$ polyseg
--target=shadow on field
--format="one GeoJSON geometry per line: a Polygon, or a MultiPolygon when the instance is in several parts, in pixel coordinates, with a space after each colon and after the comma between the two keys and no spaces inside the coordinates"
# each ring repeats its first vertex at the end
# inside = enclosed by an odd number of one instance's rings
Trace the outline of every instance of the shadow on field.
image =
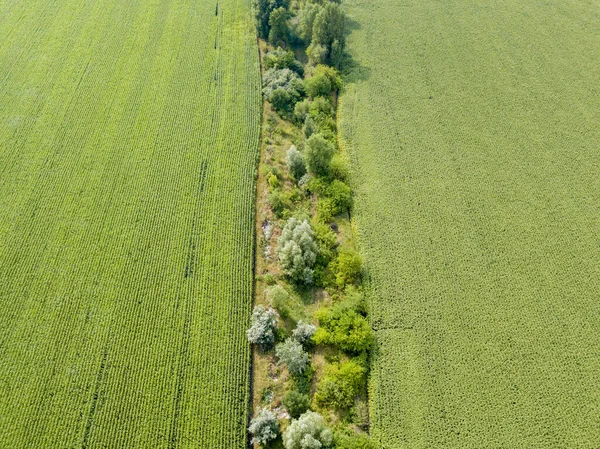
{"type": "MultiPolygon", "coordinates": [[[[351,54],[347,52],[344,52],[341,68],[341,71],[346,83],[353,83],[361,81],[365,81],[369,79],[371,69],[368,67],[361,64],[353,58],[351,54]]],[[[346,39],[355,31],[361,29],[361,24],[350,17],[346,17],[345,28],[346,39]]]]}

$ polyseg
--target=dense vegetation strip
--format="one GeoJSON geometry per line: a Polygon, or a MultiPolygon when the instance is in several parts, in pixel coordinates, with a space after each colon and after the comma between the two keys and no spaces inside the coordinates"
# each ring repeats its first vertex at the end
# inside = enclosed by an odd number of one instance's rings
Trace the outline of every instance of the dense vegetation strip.
{"type": "Polygon", "coordinates": [[[378,446],[367,435],[369,424],[367,387],[370,351],[373,339],[361,286],[362,263],[350,217],[353,195],[347,183],[348,171],[345,157],[338,144],[336,117],[337,96],[343,84],[338,70],[343,63],[346,18],[339,4],[326,0],[322,2],[277,0],[273,2],[255,1],[255,9],[261,54],[264,103],[263,131],[257,191],[256,231],[257,235],[255,303],[248,338],[253,345],[253,416],[249,428],[252,445],[290,449],[332,448],[345,449],[373,449],[378,446]]]}
{"type": "Polygon", "coordinates": [[[367,289],[376,342],[370,395],[371,435],[389,449],[410,448],[478,449],[483,448],[600,448],[598,380],[600,376],[600,279],[598,275],[600,223],[600,152],[600,98],[597,79],[600,72],[600,12],[598,1],[531,1],[501,0],[493,2],[348,0],[344,5],[354,26],[346,47],[354,60],[340,103],[338,124],[351,160],[351,178],[355,193],[353,210],[369,280],[367,289]]]}
{"type": "Polygon", "coordinates": [[[216,12],[214,0],[101,0],[92,2],[43,0],[32,2],[0,2],[0,448],[241,448],[246,446],[250,351],[245,336],[251,310],[254,185],[261,112],[259,67],[250,4],[244,0],[220,0],[216,12]]]}

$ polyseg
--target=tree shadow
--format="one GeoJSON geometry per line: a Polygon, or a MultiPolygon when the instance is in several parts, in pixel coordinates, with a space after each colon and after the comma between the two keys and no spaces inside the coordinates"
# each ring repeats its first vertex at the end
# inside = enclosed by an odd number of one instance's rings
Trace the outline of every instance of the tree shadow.
{"type": "MultiPolygon", "coordinates": [[[[344,51],[340,70],[344,78],[344,81],[348,83],[353,83],[361,81],[365,81],[369,79],[371,70],[370,67],[365,66],[353,58],[353,57],[349,52],[344,51]]],[[[361,29],[361,24],[357,21],[349,17],[346,17],[345,28],[345,33],[346,39],[355,31],[361,29]]]]}

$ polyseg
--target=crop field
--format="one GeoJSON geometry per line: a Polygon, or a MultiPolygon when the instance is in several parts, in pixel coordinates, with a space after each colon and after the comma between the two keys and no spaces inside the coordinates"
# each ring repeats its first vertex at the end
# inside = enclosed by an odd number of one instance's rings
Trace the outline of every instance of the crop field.
{"type": "Polygon", "coordinates": [[[356,197],[354,213],[369,274],[370,302],[378,343],[370,387],[371,432],[387,449],[450,448],[538,449],[600,447],[600,94],[600,1],[502,0],[491,2],[416,0],[346,0],[345,5],[352,22],[348,45],[353,61],[339,109],[341,133],[352,161],[356,197]]]}
{"type": "Polygon", "coordinates": [[[246,444],[250,351],[245,336],[252,300],[254,186],[261,112],[259,64],[249,0],[64,0],[0,1],[0,448],[244,448],[246,444]]]}

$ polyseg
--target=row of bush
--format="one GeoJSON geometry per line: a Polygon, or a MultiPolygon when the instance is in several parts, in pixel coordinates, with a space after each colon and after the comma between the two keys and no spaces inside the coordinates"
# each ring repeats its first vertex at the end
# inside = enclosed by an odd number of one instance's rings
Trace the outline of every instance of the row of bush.
{"type": "Polygon", "coordinates": [[[278,264],[288,282],[279,282],[271,275],[265,276],[267,306],[260,304],[254,308],[247,338],[264,353],[272,353],[277,363],[289,373],[290,384],[280,400],[292,421],[279,420],[274,412],[265,407],[257,411],[249,426],[253,444],[267,446],[278,440],[287,449],[333,448],[350,449],[374,449],[378,446],[365,433],[357,432],[348,426],[354,415],[365,415],[366,389],[369,368],[368,357],[373,338],[360,288],[362,258],[350,245],[340,246],[338,235],[338,217],[348,217],[352,204],[352,191],[347,184],[348,168],[338,149],[335,113],[336,95],[343,85],[339,70],[343,57],[345,17],[338,3],[327,0],[255,0],[258,35],[275,47],[263,55],[263,94],[273,110],[284,120],[285,126],[268,116],[268,129],[279,135],[285,134],[289,125],[300,138],[286,150],[284,167],[266,166],[260,172],[267,182],[268,203],[273,214],[281,223],[275,251],[278,264]],[[324,288],[333,300],[310,315],[291,298],[316,288],[324,288]],[[319,346],[327,353],[325,365],[316,380],[312,354],[319,346]],[[292,49],[305,50],[308,62],[305,66],[297,60],[292,49]],[[339,417],[331,420],[331,412],[339,417]]]}

